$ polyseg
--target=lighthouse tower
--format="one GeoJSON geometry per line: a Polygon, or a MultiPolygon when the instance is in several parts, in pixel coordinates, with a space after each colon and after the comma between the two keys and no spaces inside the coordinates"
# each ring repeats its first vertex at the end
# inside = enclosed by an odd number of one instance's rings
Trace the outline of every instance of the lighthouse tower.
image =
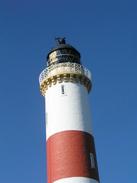
{"type": "Polygon", "coordinates": [[[46,139],[47,161],[47,171],[48,183],[98,183],[99,179],[96,156],[95,150],[94,139],[91,126],[91,113],[88,102],[88,94],[92,87],[91,73],[83,66],[80,60],[80,54],[75,48],[68,44],[66,44],[65,38],[56,38],[56,46],[48,53],[47,58],[47,66],[42,72],[39,79],[41,92],[45,99],[46,127],[46,139]]]}

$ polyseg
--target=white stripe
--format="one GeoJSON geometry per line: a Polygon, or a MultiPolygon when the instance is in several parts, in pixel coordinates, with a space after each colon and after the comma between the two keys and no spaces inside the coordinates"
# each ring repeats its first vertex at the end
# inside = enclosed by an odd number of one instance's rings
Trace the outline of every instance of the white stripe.
{"type": "Polygon", "coordinates": [[[97,180],[89,178],[83,177],[73,177],[69,178],[66,178],[60,179],[56,181],[53,182],[55,183],[99,183],[97,180]]]}
{"type": "Polygon", "coordinates": [[[64,82],[66,83],[59,83],[48,88],[45,98],[46,98],[46,134],[47,138],[56,133],[68,130],[73,130],[84,131],[90,133],[91,133],[91,112],[88,105],[88,96],[87,89],[82,85],[78,83],[68,83],[64,82]],[[63,85],[64,90],[62,94],[62,84],[63,85]]]}

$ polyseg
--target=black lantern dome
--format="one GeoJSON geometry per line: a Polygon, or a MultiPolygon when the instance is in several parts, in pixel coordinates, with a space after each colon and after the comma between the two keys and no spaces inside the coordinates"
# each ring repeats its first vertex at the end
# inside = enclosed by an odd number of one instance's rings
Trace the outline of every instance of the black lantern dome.
{"type": "Polygon", "coordinates": [[[73,63],[77,63],[80,64],[80,54],[75,48],[68,44],[66,44],[65,38],[58,38],[54,39],[56,40],[56,47],[51,50],[48,54],[47,56],[47,60],[48,66],[59,63],[69,62],[73,63]]]}

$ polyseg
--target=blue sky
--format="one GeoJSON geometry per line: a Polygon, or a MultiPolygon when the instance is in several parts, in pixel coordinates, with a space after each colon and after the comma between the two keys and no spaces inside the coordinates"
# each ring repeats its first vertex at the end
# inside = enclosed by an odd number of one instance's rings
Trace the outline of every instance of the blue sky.
{"type": "Polygon", "coordinates": [[[0,183],[46,183],[45,152],[44,98],[40,95],[39,88],[38,78],[41,71],[46,66],[46,55],[50,48],[54,46],[54,38],[57,36],[65,36],[68,42],[74,46],[81,52],[83,65],[92,71],[93,77],[93,89],[89,97],[91,107],[93,116],[93,128],[95,139],[101,183],[105,183],[136,182],[137,178],[137,105],[137,3],[133,0],[117,0],[113,1],[107,0],[83,0],[71,0],[67,1],[63,0],[56,1],[50,0],[28,1],[6,0],[0,3],[0,82],[1,86],[0,95],[0,183]]]}

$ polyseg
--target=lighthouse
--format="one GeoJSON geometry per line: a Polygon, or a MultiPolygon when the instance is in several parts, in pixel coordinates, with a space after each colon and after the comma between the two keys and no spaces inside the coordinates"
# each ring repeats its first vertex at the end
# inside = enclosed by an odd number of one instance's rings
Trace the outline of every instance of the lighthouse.
{"type": "Polygon", "coordinates": [[[89,102],[88,95],[92,88],[92,80],[90,71],[83,66],[81,62],[81,56],[78,50],[69,44],[67,44],[65,38],[56,38],[56,46],[52,49],[51,49],[47,55],[47,62],[46,67],[41,73],[39,79],[40,86],[40,90],[45,99],[46,130],[46,151],[47,173],[47,177],[48,183],[99,183],[99,177],[97,163],[94,140],[91,124],[91,111],[89,106],[89,102]]]}

